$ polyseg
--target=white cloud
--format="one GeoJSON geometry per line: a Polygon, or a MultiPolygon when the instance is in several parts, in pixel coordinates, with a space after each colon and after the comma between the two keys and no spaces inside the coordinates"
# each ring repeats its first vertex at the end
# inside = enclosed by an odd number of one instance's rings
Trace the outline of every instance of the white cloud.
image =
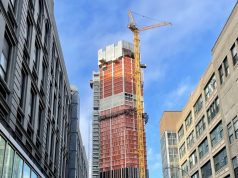
{"type": "Polygon", "coordinates": [[[186,97],[187,98],[189,96],[194,89],[194,85],[195,84],[191,83],[190,77],[185,78],[187,79],[182,80],[180,84],[173,90],[168,93],[166,98],[167,98],[165,102],[164,103],[165,108],[172,109],[174,109],[175,106],[177,111],[178,107],[184,106],[185,103],[183,103],[186,97]]]}

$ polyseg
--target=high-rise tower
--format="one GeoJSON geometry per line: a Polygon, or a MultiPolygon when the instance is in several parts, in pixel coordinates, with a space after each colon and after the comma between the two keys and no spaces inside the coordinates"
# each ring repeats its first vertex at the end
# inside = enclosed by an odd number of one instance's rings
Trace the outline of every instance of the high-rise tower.
{"type": "MultiPolygon", "coordinates": [[[[134,76],[134,60],[133,45],[124,41],[119,41],[118,44],[107,46],[105,50],[98,50],[98,59],[100,83],[100,103],[99,112],[100,134],[100,159],[99,163],[100,171],[100,177],[105,178],[109,177],[138,178],[139,174],[138,149],[137,129],[136,106],[135,100],[136,96],[134,76]]],[[[147,165],[146,160],[146,155],[145,158],[145,165],[147,165]]],[[[145,138],[145,131],[144,136],[145,138]]]]}

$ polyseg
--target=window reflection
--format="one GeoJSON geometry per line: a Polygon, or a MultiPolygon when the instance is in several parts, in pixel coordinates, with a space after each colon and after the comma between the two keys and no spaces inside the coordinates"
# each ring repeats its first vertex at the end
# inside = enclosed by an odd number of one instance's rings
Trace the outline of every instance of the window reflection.
{"type": "Polygon", "coordinates": [[[0,134],[0,178],[40,178],[35,172],[35,170],[30,167],[13,147],[9,145],[7,140],[5,140],[0,134]]]}
{"type": "Polygon", "coordinates": [[[31,174],[31,178],[37,178],[37,176],[32,170],[31,174]]]}
{"type": "Polygon", "coordinates": [[[2,178],[11,178],[12,171],[13,167],[14,151],[11,147],[12,146],[7,145],[6,148],[4,163],[4,166],[2,178]]]}
{"type": "Polygon", "coordinates": [[[25,163],[24,162],[23,174],[23,178],[30,178],[30,167],[25,163]]]}
{"type": "Polygon", "coordinates": [[[16,154],[14,160],[13,173],[12,177],[15,178],[22,178],[22,172],[23,164],[23,160],[18,156],[20,155],[16,154]]]}
{"type": "Polygon", "coordinates": [[[2,175],[3,161],[4,158],[5,144],[6,143],[4,139],[0,136],[0,175],[2,175]]]}

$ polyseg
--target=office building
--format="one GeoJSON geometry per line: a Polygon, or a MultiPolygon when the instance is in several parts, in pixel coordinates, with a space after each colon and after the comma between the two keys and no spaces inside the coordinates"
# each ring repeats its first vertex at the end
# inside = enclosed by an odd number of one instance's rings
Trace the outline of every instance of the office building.
{"type": "MultiPolygon", "coordinates": [[[[77,144],[77,155],[85,155],[81,138],[74,142],[69,136],[72,131],[72,118],[76,117],[72,113],[72,101],[74,101],[71,91],[65,66],[54,17],[54,0],[1,0],[0,3],[0,105],[0,177],[22,177],[23,173],[25,178],[50,178],[55,177],[68,178],[71,173],[72,164],[82,164],[76,165],[76,169],[80,169],[87,170],[87,161],[85,156],[79,156],[78,162],[70,163],[70,153],[75,152],[71,148],[72,144],[77,144]]],[[[80,138],[79,131],[77,137],[80,138]]]]}
{"type": "MultiPolygon", "coordinates": [[[[161,120],[160,128],[161,140],[161,147],[164,154],[163,148],[166,147],[164,137],[168,132],[172,132],[176,134],[177,140],[176,146],[178,155],[176,161],[176,165],[171,167],[180,171],[180,177],[205,178],[211,177],[218,178],[233,178],[238,177],[238,166],[237,162],[238,152],[238,91],[238,59],[237,55],[238,47],[238,33],[237,29],[238,25],[238,5],[236,4],[232,12],[214,46],[212,50],[212,60],[205,73],[200,80],[196,88],[191,95],[184,109],[180,112],[165,112],[161,120]],[[172,118],[173,122],[169,122],[172,118]]],[[[166,169],[168,169],[167,160],[163,156],[163,167],[164,177],[167,178],[166,169]]],[[[166,154],[169,157],[170,152],[166,154]]]]}

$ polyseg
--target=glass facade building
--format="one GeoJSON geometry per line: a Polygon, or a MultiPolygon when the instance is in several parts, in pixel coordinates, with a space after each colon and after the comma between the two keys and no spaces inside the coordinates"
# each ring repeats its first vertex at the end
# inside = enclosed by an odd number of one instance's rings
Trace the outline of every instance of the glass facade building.
{"type": "Polygon", "coordinates": [[[173,132],[165,132],[161,138],[161,148],[163,160],[163,165],[162,163],[163,168],[163,172],[164,178],[179,178],[179,172],[180,170],[178,168],[178,157],[177,138],[177,133],[173,132]]]}

